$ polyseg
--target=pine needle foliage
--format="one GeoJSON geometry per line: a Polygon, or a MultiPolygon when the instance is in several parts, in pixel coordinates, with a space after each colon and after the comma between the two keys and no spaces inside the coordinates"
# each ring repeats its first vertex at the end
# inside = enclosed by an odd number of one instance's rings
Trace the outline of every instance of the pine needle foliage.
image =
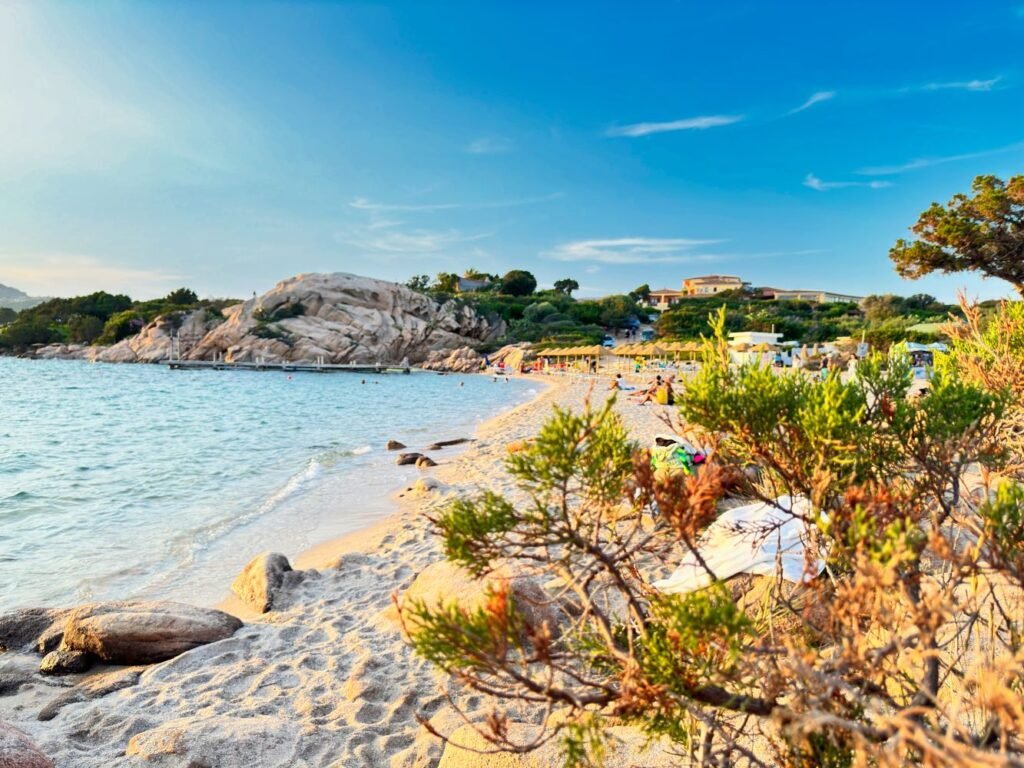
{"type": "MultiPolygon", "coordinates": [[[[464,688],[491,697],[493,714],[475,727],[497,749],[524,753],[555,739],[569,765],[599,765],[612,747],[607,727],[626,723],[679,755],[678,765],[771,766],[1024,765],[1022,678],[1024,651],[1024,490],[1010,484],[991,490],[985,480],[1015,458],[999,436],[1013,396],[943,370],[923,396],[910,396],[911,372],[900,355],[863,360],[852,378],[820,381],[751,364],[732,366],[725,344],[725,315],[719,313],[704,344],[702,368],[681,394],[684,425],[713,450],[712,459],[695,477],[654,472],[649,453],[631,440],[611,401],[576,414],[556,408],[534,442],[506,462],[518,490],[507,498],[491,493],[454,502],[432,521],[448,557],[476,575],[508,573],[543,586],[547,610],[525,605],[510,579],[493,588],[483,609],[402,605],[415,649],[464,688]],[[803,523],[808,557],[802,584],[759,576],[757,598],[734,580],[721,581],[701,558],[702,532],[715,520],[726,495],[764,501],[803,523]],[[682,595],[662,593],[650,586],[686,554],[704,562],[711,586],[682,595]],[[787,512],[775,499],[787,495],[809,499],[810,514],[787,512]],[[507,725],[516,718],[536,725],[525,742],[507,725]],[[815,552],[827,563],[819,573],[815,552]]],[[[778,525],[757,533],[770,541],[778,525]]]]}

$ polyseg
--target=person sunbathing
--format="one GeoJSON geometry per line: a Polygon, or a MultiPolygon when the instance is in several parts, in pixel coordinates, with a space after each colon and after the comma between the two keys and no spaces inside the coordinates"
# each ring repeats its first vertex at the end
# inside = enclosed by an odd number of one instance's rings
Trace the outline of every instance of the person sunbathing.
{"type": "Polygon", "coordinates": [[[637,402],[637,404],[644,404],[653,399],[656,392],[662,384],[662,378],[659,374],[655,380],[646,387],[638,390],[632,396],[637,402]]]}

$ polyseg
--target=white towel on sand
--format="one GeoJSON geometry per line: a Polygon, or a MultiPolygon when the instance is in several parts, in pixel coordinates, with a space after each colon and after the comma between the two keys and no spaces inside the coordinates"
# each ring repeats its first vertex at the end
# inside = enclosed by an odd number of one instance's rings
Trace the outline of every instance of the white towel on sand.
{"type": "MultiPolygon", "coordinates": [[[[782,578],[798,584],[805,579],[805,543],[808,539],[805,522],[792,514],[810,516],[813,510],[805,497],[793,498],[787,495],[776,499],[775,505],[760,502],[728,510],[707,528],[698,545],[699,555],[720,581],[741,573],[772,576],[780,565],[782,578]]],[[[701,589],[711,584],[711,578],[694,553],[687,553],[677,570],[666,579],[654,582],[653,586],[664,593],[687,593],[701,589]]],[[[819,555],[812,567],[814,575],[820,572],[824,565],[819,555]]]]}

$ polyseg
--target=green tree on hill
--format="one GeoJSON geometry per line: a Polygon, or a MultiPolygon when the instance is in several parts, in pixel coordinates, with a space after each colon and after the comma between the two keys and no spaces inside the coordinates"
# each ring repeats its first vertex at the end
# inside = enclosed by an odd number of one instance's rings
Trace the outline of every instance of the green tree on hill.
{"type": "Polygon", "coordinates": [[[645,303],[649,300],[651,291],[650,286],[646,283],[639,286],[632,291],[629,294],[635,301],[645,303]]]}
{"type": "Polygon", "coordinates": [[[459,276],[457,274],[448,272],[439,272],[436,277],[433,285],[432,290],[445,293],[455,293],[458,289],[459,276]]]}
{"type": "Polygon", "coordinates": [[[576,280],[569,278],[561,279],[554,282],[554,289],[558,292],[567,296],[570,296],[572,292],[579,289],[579,284],[576,280]]]}
{"type": "Polygon", "coordinates": [[[196,293],[190,289],[183,287],[170,292],[165,298],[166,303],[173,305],[191,306],[198,303],[198,297],[196,293]]]}
{"type": "Polygon", "coordinates": [[[936,272],[978,271],[986,275],[1006,280],[1024,296],[1024,175],[1013,176],[1006,182],[992,175],[977,176],[972,185],[973,196],[957,193],[946,206],[934,202],[911,228],[919,240],[898,239],[889,254],[901,276],[914,279],[936,272]]]}
{"type": "Polygon", "coordinates": [[[425,275],[415,275],[406,282],[406,286],[415,291],[423,293],[430,289],[431,281],[429,276],[424,274],[425,275]]]}
{"type": "Polygon", "coordinates": [[[500,281],[500,288],[502,293],[515,296],[529,296],[535,292],[537,285],[536,279],[530,272],[523,270],[511,270],[502,277],[500,281]]]}
{"type": "Polygon", "coordinates": [[[90,344],[100,336],[104,328],[104,321],[93,315],[75,315],[69,319],[68,325],[69,339],[72,343],[90,344]]]}

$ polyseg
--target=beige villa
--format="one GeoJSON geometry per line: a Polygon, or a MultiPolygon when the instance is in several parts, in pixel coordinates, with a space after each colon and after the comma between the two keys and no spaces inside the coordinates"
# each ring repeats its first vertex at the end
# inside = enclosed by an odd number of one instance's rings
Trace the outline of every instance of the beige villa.
{"type": "Polygon", "coordinates": [[[667,310],[680,301],[684,295],[682,291],[667,288],[656,290],[651,290],[648,299],[648,305],[662,311],[667,310]]]}
{"type": "Polygon", "coordinates": [[[683,281],[683,293],[688,296],[708,296],[731,290],[742,290],[745,284],[742,279],[736,276],[716,275],[703,276],[688,278],[683,281]]]}

